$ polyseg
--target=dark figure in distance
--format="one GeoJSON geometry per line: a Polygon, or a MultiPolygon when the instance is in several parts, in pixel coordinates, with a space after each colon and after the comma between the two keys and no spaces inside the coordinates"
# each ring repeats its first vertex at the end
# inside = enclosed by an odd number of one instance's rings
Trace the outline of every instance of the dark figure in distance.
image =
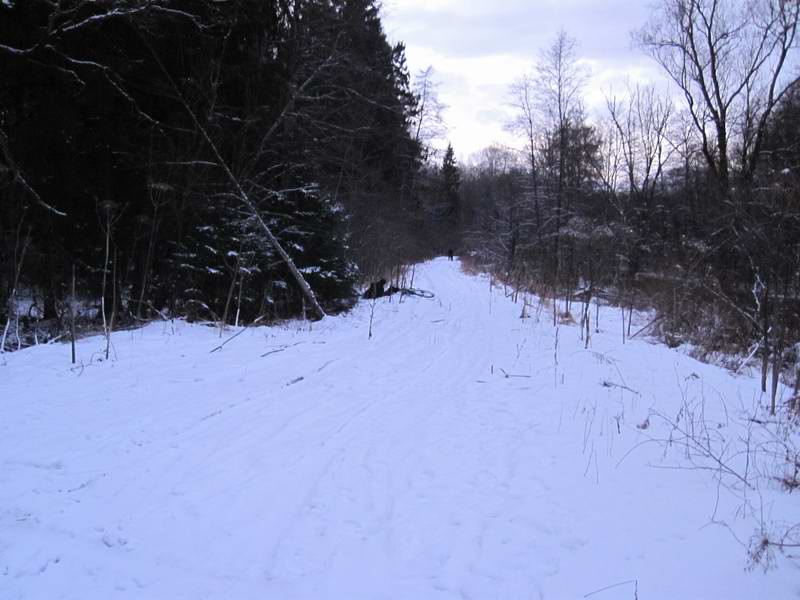
{"type": "Polygon", "coordinates": [[[449,261],[453,261],[454,259],[454,251],[451,249],[449,249],[448,252],[448,259],[449,261]]]}

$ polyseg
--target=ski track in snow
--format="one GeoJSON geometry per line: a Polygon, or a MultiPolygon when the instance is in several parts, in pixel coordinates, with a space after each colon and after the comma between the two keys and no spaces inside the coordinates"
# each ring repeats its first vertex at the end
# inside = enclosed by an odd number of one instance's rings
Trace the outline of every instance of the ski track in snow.
{"type": "MultiPolygon", "coordinates": [[[[760,396],[754,378],[733,375],[638,338],[622,346],[617,311],[602,308],[600,330],[585,351],[576,326],[560,326],[557,371],[554,365],[555,332],[547,312],[526,320],[500,287],[490,291],[488,278],[463,275],[457,262],[438,259],[417,267],[415,286],[435,292],[435,298],[380,299],[376,304],[373,340],[368,340],[369,304],[324,322],[247,330],[217,353],[218,330],[179,322],[113,334],[117,359],[70,369],[68,345],[42,346],[7,356],[0,370],[0,599],[111,598],[174,599],[502,599],[578,598],[615,583],[637,580],[639,599],[800,598],[800,570],[786,561],[771,573],[745,572],[745,551],[724,527],[710,525],[718,488],[708,472],[653,468],[667,461],[662,448],[645,444],[620,461],[629,450],[655,432],[636,429],[652,408],[673,415],[681,403],[680,385],[707,398],[709,412],[749,405],[760,396]]],[[[735,519],[736,499],[723,493],[717,511],[745,541],[753,533],[753,523],[735,519]]],[[[633,583],[591,595],[595,600],[635,598],[633,583]]],[[[87,362],[103,341],[94,337],[78,343],[78,356],[87,362]]],[[[768,506],[790,506],[785,494],[763,490],[768,506]]]]}

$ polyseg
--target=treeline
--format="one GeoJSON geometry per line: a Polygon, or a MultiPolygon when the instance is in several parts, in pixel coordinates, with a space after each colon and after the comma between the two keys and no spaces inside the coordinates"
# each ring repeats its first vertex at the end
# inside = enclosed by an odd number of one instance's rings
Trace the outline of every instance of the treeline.
{"type": "Polygon", "coordinates": [[[512,84],[509,99],[515,110],[510,126],[524,144],[524,152],[494,146],[484,150],[464,176],[462,215],[466,236],[481,262],[503,273],[509,283],[562,301],[551,318],[582,321],[590,334],[588,305],[596,297],[624,307],[629,319],[622,337],[631,336],[630,308],[657,308],[653,329],[674,344],[692,343],[702,354],[738,355],[731,367],[741,368],[747,358],[761,367],[763,389],[772,393],[773,406],[784,372],[796,386],[800,335],[800,89],[789,67],[796,43],[798,4],[763,0],[752,3],[705,0],[664,0],[649,24],[635,34],[640,47],[655,59],[679,93],[674,99],[650,86],[631,86],[623,95],[608,94],[606,115],[592,122],[587,118],[583,101],[587,76],[577,53],[577,42],[563,32],[542,53],[532,72],[512,84]]]}
{"type": "MultiPolygon", "coordinates": [[[[168,314],[233,323],[301,314],[317,298],[321,310],[338,310],[353,301],[357,280],[430,251],[436,225],[419,206],[424,144],[413,124],[420,112],[405,61],[403,44],[390,44],[382,29],[376,0],[99,0],[12,0],[0,3],[0,299],[1,324],[17,332],[35,319],[60,330],[75,307],[97,307],[84,313],[99,322],[145,319],[168,314]]],[[[6,348],[30,342],[5,333],[6,348]]]]}

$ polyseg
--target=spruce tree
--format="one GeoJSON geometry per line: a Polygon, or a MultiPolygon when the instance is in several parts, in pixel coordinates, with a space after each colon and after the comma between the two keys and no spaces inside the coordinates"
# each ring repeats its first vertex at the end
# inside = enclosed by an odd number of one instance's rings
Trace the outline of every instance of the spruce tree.
{"type": "Polygon", "coordinates": [[[444,217],[455,225],[458,220],[459,211],[460,185],[460,175],[458,167],[455,160],[454,151],[451,144],[449,144],[443,159],[441,171],[442,193],[442,201],[444,208],[444,217]]]}

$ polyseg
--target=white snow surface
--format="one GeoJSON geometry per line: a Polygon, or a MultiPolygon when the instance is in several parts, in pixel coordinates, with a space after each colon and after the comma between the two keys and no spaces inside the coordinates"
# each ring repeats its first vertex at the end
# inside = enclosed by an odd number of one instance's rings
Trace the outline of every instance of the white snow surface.
{"type": "MultiPolygon", "coordinates": [[[[666,347],[637,338],[623,345],[617,311],[601,309],[600,328],[585,351],[577,326],[559,326],[558,344],[548,312],[521,320],[521,308],[485,278],[463,274],[457,261],[439,259],[416,267],[415,286],[435,292],[435,298],[380,299],[375,304],[372,340],[368,336],[371,303],[363,302],[350,313],[320,322],[248,329],[215,353],[220,331],[199,325],[159,323],[113,335],[113,360],[101,361],[102,337],[79,341],[80,369],[69,364],[69,345],[40,346],[5,356],[0,371],[0,597],[4,599],[447,599],[633,599],[800,598],[800,569],[785,558],[772,571],[746,570],[747,554],[731,533],[747,541],[755,529],[751,519],[737,517],[738,498],[718,486],[709,470],[662,468],[679,465],[680,453],[641,441],[669,432],[650,412],[677,413],[685,396],[707,398],[707,415],[736,412],[760,397],[756,380],[701,363],[666,347]],[[650,414],[652,426],[638,429],[650,414]]],[[[788,493],[761,490],[766,511],[788,510],[788,493]]]]}

